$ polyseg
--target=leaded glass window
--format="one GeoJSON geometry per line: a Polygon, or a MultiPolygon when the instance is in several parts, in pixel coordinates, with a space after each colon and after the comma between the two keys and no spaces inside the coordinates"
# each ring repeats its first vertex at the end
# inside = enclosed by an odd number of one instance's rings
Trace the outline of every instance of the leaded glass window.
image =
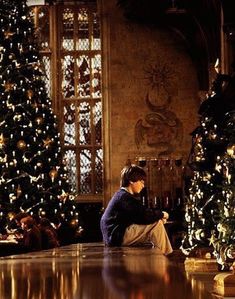
{"type": "Polygon", "coordinates": [[[53,105],[58,116],[61,130],[62,144],[65,155],[65,160],[69,173],[69,178],[73,192],[77,194],[79,200],[102,200],[103,188],[103,159],[102,136],[102,102],[101,79],[102,68],[101,67],[101,49],[100,26],[96,5],[90,3],[85,4],[79,1],[74,5],[68,5],[37,6],[31,11],[34,18],[41,52],[45,68],[45,81],[48,92],[53,101],[53,105]]]}

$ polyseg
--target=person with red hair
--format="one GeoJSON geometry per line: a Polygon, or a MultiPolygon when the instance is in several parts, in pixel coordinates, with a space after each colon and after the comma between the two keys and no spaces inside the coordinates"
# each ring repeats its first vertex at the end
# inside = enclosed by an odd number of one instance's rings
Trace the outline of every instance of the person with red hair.
{"type": "Polygon", "coordinates": [[[20,242],[22,245],[25,251],[29,252],[34,251],[38,251],[42,249],[41,233],[35,222],[35,220],[30,216],[26,216],[28,217],[25,217],[20,220],[21,226],[21,227],[23,230],[23,237],[21,241],[20,242]]]}

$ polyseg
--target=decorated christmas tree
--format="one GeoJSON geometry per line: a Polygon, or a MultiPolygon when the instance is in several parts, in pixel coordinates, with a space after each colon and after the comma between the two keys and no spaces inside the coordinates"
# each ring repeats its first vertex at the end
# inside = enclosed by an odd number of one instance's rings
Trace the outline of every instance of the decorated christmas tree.
{"type": "Polygon", "coordinates": [[[196,128],[192,134],[192,148],[189,161],[189,166],[192,170],[193,175],[187,191],[187,200],[185,218],[187,225],[187,233],[183,240],[181,248],[186,255],[201,249],[205,249],[212,253],[216,258],[220,269],[228,269],[235,256],[235,214],[235,199],[234,195],[235,177],[235,84],[235,77],[221,74],[218,64],[216,64],[217,77],[213,83],[211,91],[209,95],[201,105],[199,110],[200,120],[200,125],[196,128]]]}
{"type": "Polygon", "coordinates": [[[45,77],[37,43],[33,22],[30,16],[30,12],[25,0],[0,0],[0,120],[0,220],[1,230],[6,225],[8,218],[17,213],[24,212],[41,217],[46,217],[53,221],[65,221],[75,227],[78,220],[78,211],[73,196],[70,191],[66,169],[63,159],[56,117],[53,112],[51,103],[45,85],[45,77]]]}

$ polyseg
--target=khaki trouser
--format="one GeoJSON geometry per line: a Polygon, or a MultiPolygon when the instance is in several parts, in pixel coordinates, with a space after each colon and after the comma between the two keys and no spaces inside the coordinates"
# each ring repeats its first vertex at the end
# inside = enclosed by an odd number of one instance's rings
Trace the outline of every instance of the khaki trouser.
{"type": "Polygon", "coordinates": [[[166,231],[162,220],[160,220],[152,224],[146,225],[142,225],[134,224],[129,226],[126,230],[124,236],[122,245],[124,246],[137,245],[142,245],[148,243],[150,243],[155,247],[159,248],[162,253],[166,255],[171,253],[173,251],[166,231]]]}

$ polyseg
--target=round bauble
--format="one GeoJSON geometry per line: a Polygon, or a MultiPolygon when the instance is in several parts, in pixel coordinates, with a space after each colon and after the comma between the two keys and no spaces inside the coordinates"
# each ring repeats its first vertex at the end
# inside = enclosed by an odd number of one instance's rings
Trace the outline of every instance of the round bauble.
{"type": "Polygon", "coordinates": [[[17,148],[21,150],[24,150],[26,148],[26,144],[24,140],[19,140],[17,143],[17,148]]]}

